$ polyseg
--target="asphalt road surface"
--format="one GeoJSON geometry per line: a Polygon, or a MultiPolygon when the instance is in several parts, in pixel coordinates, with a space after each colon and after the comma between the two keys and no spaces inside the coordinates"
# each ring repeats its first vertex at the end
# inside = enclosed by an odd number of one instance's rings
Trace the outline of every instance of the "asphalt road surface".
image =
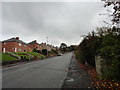
{"type": "Polygon", "coordinates": [[[72,56],[72,53],[67,53],[69,54],[63,54],[65,55],[49,58],[40,61],[36,61],[24,64],[21,64],[13,67],[5,68],[2,70],[2,87],[5,88],[61,88],[61,84],[62,84],[64,79],[67,74],[68,67],[72,56]]]}

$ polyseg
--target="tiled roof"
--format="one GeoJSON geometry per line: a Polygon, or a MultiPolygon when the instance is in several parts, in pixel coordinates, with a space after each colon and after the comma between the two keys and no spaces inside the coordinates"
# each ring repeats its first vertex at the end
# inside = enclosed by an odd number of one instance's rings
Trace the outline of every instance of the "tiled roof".
{"type": "Polygon", "coordinates": [[[27,44],[38,44],[40,44],[36,42],[38,41],[35,40],[27,44]]]}
{"type": "Polygon", "coordinates": [[[16,42],[24,44],[27,44],[21,40],[15,38],[11,38],[3,41],[2,40],[3,44],[5,42],[16,42]]]}

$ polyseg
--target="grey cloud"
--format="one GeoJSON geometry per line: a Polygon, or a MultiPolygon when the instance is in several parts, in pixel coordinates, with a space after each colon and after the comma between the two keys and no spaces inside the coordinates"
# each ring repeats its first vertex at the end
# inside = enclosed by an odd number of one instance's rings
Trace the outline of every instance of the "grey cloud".
{"type": "Polygon", "coordinates": [[[29,2],[11,3],[7,2],[2,4],[2,11],[3,18],[2,16],[3,24],[3,39],[9,38],[15,36],[19,36],[21,37],[28,42],[34,39],[36,39],[40,42],[46,42],[46,38],[48,35],[49,39],[49,43],[53,44],[58,45],[62,42],[65,42],[70,45],[71,44],[79,44],[80,39],[80,35],[82,35],[87,33],[92,30],[90,30],[90,23],[94,15],[103,7],[102,4],[103,3],[93,2],[78,2],[80,3],[65,2],[59,3],[61,2],[44,2],[34,3],[36,2],[28,3],[29,2]]]}

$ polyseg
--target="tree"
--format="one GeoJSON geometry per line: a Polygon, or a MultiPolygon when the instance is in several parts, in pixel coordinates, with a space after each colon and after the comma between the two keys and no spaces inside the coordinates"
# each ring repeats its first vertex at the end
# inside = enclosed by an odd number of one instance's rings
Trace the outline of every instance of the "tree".
{"type": "MultiPolygon", "coordinates": [[[[104,7],[108,7],[112,5],[113,5],[113,8],[114,12],[113,12],[109,10],[108,11],[109,14],[108,15],[113,17],[111,21],[112,21],[112,24],[117,26],[118,27],[119,27],[120,21],[120,1],[111,1],[107,0],[104,5],[104,7]],[[109,13],[112,12],[112,14],[109,13]]],[[[104,22],[106,23],[105,20],[104,22]]]]}
{"type": "Polygon", "coordinates": [[[62,49],[67,47],[68,46],[64,43],[61,43],[60,48],[62,49]]]}
{"type": "Polygon", "coordinates": [[[61,43],[60,48],[61,52],[62,50],[64,54],[65,53],[67,49],[67,45],[65,43],[61,43]]]}

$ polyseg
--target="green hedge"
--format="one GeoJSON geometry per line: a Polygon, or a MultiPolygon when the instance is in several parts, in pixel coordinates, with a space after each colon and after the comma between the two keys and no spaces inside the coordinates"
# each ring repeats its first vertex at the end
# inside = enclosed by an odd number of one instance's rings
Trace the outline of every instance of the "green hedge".
{"type": "Polygon", "coordinates": [[[106,61],[108,65],[106,66],[109,66],[102,71],[104,71],[103,73],[103,77],[110,79],[113,79],[120,80],[119,76],[120,74],[120,31],[119,33],[120,29],[120,28],[115,28],[116,27],[112,28],[103,29],[105,28],[103,28],[99,29],[97,33],[99,34],[97,35],[91,34],[90,36],[90,34],[83,39],[83,40],[78,47],[76,53],[76,58],[80,60],[83,63],[88,62],[89,65],[94,66],[95,66],[95,56],[97,55],[104,56],[106,61]],[[100,31],[101,33],[98,32],[100,31]]]}

